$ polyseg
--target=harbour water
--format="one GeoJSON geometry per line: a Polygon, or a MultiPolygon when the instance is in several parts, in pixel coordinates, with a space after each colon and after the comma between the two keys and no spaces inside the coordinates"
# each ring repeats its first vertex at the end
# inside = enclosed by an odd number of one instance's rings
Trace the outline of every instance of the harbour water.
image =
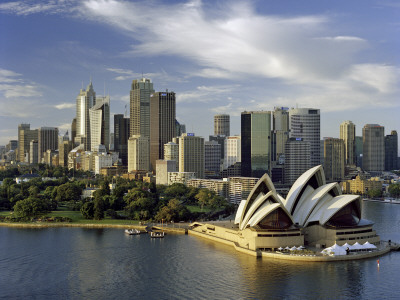
{"type": "MultiPolygon", "coordinates": [[[[57,228],[29,229],[0,227],[0,299],[7,299],[270,299],[400,299],[398,280],[400,268],[400,252],[392,252],[379,258],[379,268],[377,264],[378,258],[345,262],[317,263],[307,263],[261,259],[236,252],[233,248],[217,243],[192,236],[168,234],[164,239],[150,239],[147,235],[131,236],[124,234],[123,230],[112,229],[57,228]]],[[[400,205],[370,202],[364,202],[364,217],[375,222],[375,228],[382,239],[400,242],[400,205]]]]}

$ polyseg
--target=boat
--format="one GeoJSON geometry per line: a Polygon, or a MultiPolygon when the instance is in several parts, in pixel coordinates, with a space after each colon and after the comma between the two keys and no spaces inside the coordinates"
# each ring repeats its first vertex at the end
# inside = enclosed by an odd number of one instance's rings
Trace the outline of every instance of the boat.
{"type": "Polygon", "coordinates": [[[129,235],[139,235],[141,232],[139,230],[135,229],[125,229],[125,233],[129,235]]]}
{"type": "Polygon", "coordinates": [[[164,238],[165,235],[164,232],[158,233],[154,232],[150,232],[150,237],[153,238],[164,238]]]}

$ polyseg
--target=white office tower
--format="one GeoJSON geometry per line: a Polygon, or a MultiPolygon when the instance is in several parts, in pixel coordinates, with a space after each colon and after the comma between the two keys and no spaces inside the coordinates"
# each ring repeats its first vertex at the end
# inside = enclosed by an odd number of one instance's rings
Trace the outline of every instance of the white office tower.
{"type": "Polygon", "coordinates": [[[128,172],[137,171],[141,170],[142,171],[149,171],[150,167],[149,142],[149,138],[138,135],[135,135],[128,139],[128,172]]]}
{"type": "Polygon", "coordinates": [[[90,128],[91,144],[91,150],[93,151],[99,145],[104,145],[108,152],[110,141],[110,100],[109,96],[105,97],[99,97],[96,99],[96,103],[93,107],[89,109],[90,128]]]}
{"type": "Polygon", "coordinates": [[[90,124],[89,109],[93,107],[96,103],[96,94],[93,88],[92,82],[90,82],[86,89],[87,90],[81,89],[79,94],[76,99],[76,137],[74,142],[80,144],[84,144],[84,151],[90,151],[91,149],[90,124]]]}
{"type": "Polygon", "coordinates": [[[241,162],[241,137],[239,136],[230,136],[225,139],[225,148],[224,165],[224,169],[226,169],[230,166],[234,165],[237,162],[241,162]]]}
{"type": "Polygon", "coordinates": [[[301,138],[290,138],[285,145],[285,154],[284,177],[284,182],[288,185],[292,185],[297,179],[300,176],[305,172],[310,169],[310,163],[311,159],[310,150],[310,143],[302,140],[301,138]]]}
{"type": "MultiPolygon", "coordinates": [[[[320,126],[320,110],[311,108],[291,108],[289,111],[289,116],[290,138],[301,138],[303,142],[308,142],[310,145],[311,164],[310,167],[320,165],[321,161],[321,157],[320,126]]],[[[300,172],[299,176],[302,174],[300,172]]]]}
{"type": "Polygon", "coordinates": [[[164,160],[168,161],[166,160],[176,161],[176,168],[178,171],[179,167],[179,145],[173,142],[169,142],[165,144],[164,145],[164,160]]]}
{"type": "Polygon", "coordinates": [[[226,137],[230,135],[230,116],[227,114],[220,114],[214,116],[214,134],[215,136],[222,135],[226,136],[226,137]]]}

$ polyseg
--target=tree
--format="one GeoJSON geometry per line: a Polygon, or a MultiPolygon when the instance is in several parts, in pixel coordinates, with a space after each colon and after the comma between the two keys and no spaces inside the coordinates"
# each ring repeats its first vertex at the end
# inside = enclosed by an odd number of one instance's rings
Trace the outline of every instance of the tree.
{"type": "Polygon", "coordinates": [[[190,217],[190,213],[186,207],[180,203],[180,201],[176,199],[171,199],[168,203],[168,205],[162,207],[158,212],[154,218],[158,221],[163,221],[167,222],[176,221],[186,220],[190,217]]]}
{"type": "Polygon", "coordinates": [[[394,184],[391,184],[389,185],[388,190],[391,196],[394,197],[399,197],[400,195],[400,184],[398,183],[394,184]]]}
{"type": "Polygon", "coordinates": [[[210,200],[215,194],[214,192],[204,188],[202,190],[201,188],[195,197],[198,201],[198,202],[201,207],[202,210],[205,204],[206,206],[209,202],[209,198],[210,200]]]}
{"type": "Polygon", "coordinates": [[[37,216],[45,212],[47,212],[48,208],[46,201],[36,197],[31,196],[27,198],[26,199],[17,201],[17,202],[14,207],[14,212],[17,217],[23,217],[21,218],[32,217],[37,216]]]}
{"type": "Polygon", "coordinates": [[[104,214],[105,206],[103,198],[99,194],[93,201],[94,207],[94,211],[93,218],[96,220],[100,220],[104,218],[104,214]]]}
{"type": "Polygon", "coordinates": [[[82,215],[85,219],[93,219],[94,215],[94,203],[90,201],[88,201],[83,204],[80,210],[82,215]]]}
{"type": "Polygon", "coordinates": [[[368,191],[368,196],[372,198],[374,198],[381,197],[382,195],[382,190],[380,189],[372,189],[368,191]]]}

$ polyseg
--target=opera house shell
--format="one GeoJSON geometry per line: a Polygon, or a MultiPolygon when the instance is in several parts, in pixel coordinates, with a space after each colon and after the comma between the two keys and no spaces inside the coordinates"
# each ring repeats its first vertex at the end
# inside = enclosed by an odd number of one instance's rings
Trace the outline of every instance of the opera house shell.
{"type": "Polygon", "coordinates": [[[246,200],[242,200],[237,211],[235,219],[236,227],[222,229],[212,225],[200,226],[194,226],[194,230],[200,230],[206,234],[234,242],[238,246],[253,250],[266,250],[295,245],[298,246],[302,245],[320,248],[331,246],[335,244],[342,245],[346,243],[352,244],[356,242],[363,243],[368,242],[378,244],[380,239],[372,227],[373,223],[367,220],[362,219],[362,199],[357,195],[343,195],[338,183],[326,183],[324,172],[322,166],[316,166],[303,173],[292,186],[285,199],[277,193],[271,180],[266,173],[253,188],[246,200]]]}

